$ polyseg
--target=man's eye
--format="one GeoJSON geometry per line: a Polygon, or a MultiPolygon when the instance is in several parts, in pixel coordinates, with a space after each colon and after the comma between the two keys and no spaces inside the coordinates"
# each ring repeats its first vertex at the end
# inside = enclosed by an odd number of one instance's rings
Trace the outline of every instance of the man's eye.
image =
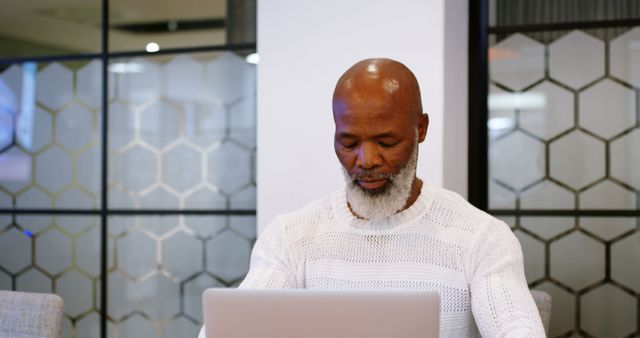
{"type": "Polygon", "coordinates": [[[342,146],[347,149],[354,149],[357,145],[357,143],[343,143],[342,146]]]}
{"type": "Polygon", "coordinates": [[[379,142],[379,145],[384,148],[391,148],[397,145],[399,143],[393,143],[379,142]]]}

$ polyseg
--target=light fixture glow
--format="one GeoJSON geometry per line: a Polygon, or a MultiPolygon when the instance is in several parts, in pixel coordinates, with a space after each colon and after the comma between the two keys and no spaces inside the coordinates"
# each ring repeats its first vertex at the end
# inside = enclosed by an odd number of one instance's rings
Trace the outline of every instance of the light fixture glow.
{"type": "Polygon", "coordinates": [[[258,64],[259,62],[259,56],[257,53],[253,53],[248,55],[247,55],[245,59],[247,60],[245,61],[251,64],[258,64]]]}
{"type": "Polygon", "coordinates": [[[109,68],[109,72],[122,74],[131,73],[139,73],[143,72],[144,68],[144,65],[140,63],[130,62],[117,62],[119,63],[114,63],[109,65],[108,70],[109,68]]]}
{"type": "Polygon", "coordinates": [[[512,128],[515,124],[512,118],[508,117],[493,117],[493,118],[488,119],[487,126],[489,130],[496,131],[508,129],[512,128]]]}
{"type": "Polygon", "coordinates": [[[158,44],[154,42],[149,42],[146,46],[146,51],[151,53],[159,51],[160,48],[158,44]]]}
{"type": "Polygon", "coordinates": [[[547,102],[545,93],[539,92],[531,92],[529,93],[490,93],[488,100],[488,105],[490,110],[512,110],[517,109],[521,110],[536,109],[545,109],[547,102]]]}

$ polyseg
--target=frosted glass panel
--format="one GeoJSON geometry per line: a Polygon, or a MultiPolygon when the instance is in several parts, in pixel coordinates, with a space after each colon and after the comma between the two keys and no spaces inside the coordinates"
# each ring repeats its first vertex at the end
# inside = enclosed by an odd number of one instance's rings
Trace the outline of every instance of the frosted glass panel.
{"type": "Polygon", "coordinates": [[[574,123],[574,95],[567,90],[549,81],[545,81],[528,90],[520,96],[515,96],[529,100],[539,100],[538,104],[525,109],[520,109],[519,122],[523,129],[530,132],[534,135],[543,139],[548,140],[573,127],[574,123]]]}
{"type": "Polygon", "coordinates": [[[531,288],[543,290],[551,294],[553,301],[550,337],[581,336],[608,337],[637,335],[639,327],[637,302],[640,293],[640,245],[640,218],[623,216],[640,209],[640,108],[637,104],[640,81],[640,55],[636,48],[640,42],[640,28],[625,29],[612,29],[519,33],[507,35],[493,34],[490,52],[489,120],[488,125],[489,153],[489,208],[510,210],[504,215],[522,246],[527,280],[531,288]],[[621,212],[613,217],[605,217],[613,210],[621,212]],[[589,212],[597,215],[581,215],[573,212],[589,212]]]}
{"type": "Polygon", "coordinates": [[[250,251],[256,236],[255,217],[240,216],[157,216],[119,217],[114,216],[109,219],[109,229],[111,245],[109,251],[109,315],[113,336],[127,337],[134,331],[137,337],[155,337],[159,329],[165,337],[177,332],[181,336],[196,336],[202,321],[201,293],[207,288],[216,287],[235,286],[243,279],[248,270],[250,251]]]}
{"type": "Polygon", "coordinates": [[[551,78],[556,80],[568,86],[573,89],[579,89],[603,76],[605,69],[605,51],[604,42],[590,35],[580,31],[573,31],[552,42],[549,46],[549,70],[551,78]]]}
{"type": "Polygon", "coordinates": [[[567,31],[550,41],[537,39],[535,34],[513,34],[495,39],[490,49],[489,136],[490,199],[492,207],[511,209],[527,208],[540,209],[548,208],[561,209],[583,208],[594,209],[638,209],[637,196],[640,190],[640,152],[636,151],[640,146],[639,109],[636,105],[636,85],[633,75],[640,59],[632,47],[640,41],[639,27],[618,35],[578,31],[567,31]],[[547,207],[531,202],[536,199],[543,200],[546,193],[553,200],[572,193],[576,199],[575,203],[550,203],[547,207]],[[510,194],[515,194],[515,204],[508,201],[510,194]],[[596,201],[596,196],[606,196],[613,198],[596,201]],[[542,192],[540,185],[542,181],[547,182],[542,192]]]}
{"type": "Polygon", "coordinates": [[[640,129],[634,129],[631,133],[622,136],[611,143],[611,159],[610,168],[612,177],[632,187],[637,191],[640,190],[640,170],[636,170],[640,167],[640,152],[637,150],[640,149],[640,129]]]}
{"type": "Polygon", "coordinates": [[[29,63],[15,64],[0,70],[0,126],[0,177],[0,207],[37,208],[96,208],[99,204],[99,180],[101,169],[99,164],[100,132],[100,105],[97,100],[101,92],[101,62],[96,60],[89,62],[55,62],[44,64],[29,63]]]}
{"type": "Polygon", "coordinates": [[[518,190],[531,185],[544,177],[544,165],[545,161],[543,144],[534,138],[520,131],[516,131],[492,143],[489,156],[490,170],[495,180],[501,182],[511,188],[518,190]]]}
{"type": "Polygon", "coordinates": [[[118,60],[111,63],[110,67],[114,72],[117,94],[110,107],[110,143],[109,200],[112,207],[129,208],[160,208],[255,209],[255,66],[246,62],[244,58],[233,52],[199,55],[183,55],[155,58],[118,60]]]}
{"type": "Polygon", "coordinates": [[[490,68],[490,75],[492,79],[511,90],[521,90],[543,78],[545,63],[544,57],[545,49],[542,44],[522,34],[515,34],[494,45],[491,49],[493,56],[490,68]]]}
{"type": "Polygon", "coordinates": [[[586,187],[605,177],[605,144],[601,141],[586,133],[581,131],[574,131],[561,138],[556,142],[552,143],[549,148],[550,167],[549,172],[550,176],[569,187],[578,190],[586,187]]]}
{"type": "Polygon", "coordinates": [[[640,266],[640,234],[637,229],[640,224],[640,218],[626,217],[579,217],[517,216],[509,223],[522,247],[524,257],[525,275],[531,288],[545,291],[551,294],[553,302],[550,337],[557,337],[573,331],[577,326],[576,315],[580,314],[581,318],[603,316],[612,320],[595,324],[582,321],[581,329],[597,337],[607,337],[611,335],[604,332],[634,332],[637,315],[636,303],[637,295],[640,291],[640,270],[631,267],[640,266]],[[613,316],[609,312],[620,315],[613,316]]]}
{"type": "Polygon", "coordinates": [[[586,129],[605,139],[610,139],[623,132],[631,129],[635,126],[636,120],[636,96],[634,90],[609,79],[605,79],[580,93],[579,98],[580,111],[579,118],[581,127],[586,129]]]}
{"type": "Polygon", "coordinates": [[[33,292],[55,293],[61,296],[65,302],[62,337],[82,338],[87,336],[79,333],[84,332],[90,336],[99,333],[99,322],[98,318],[99,304],[100,255],[99,250],[99,218],[90,216],[19,215],[14,223],[5,223],[0,228],[0,289],[33,292]]]}

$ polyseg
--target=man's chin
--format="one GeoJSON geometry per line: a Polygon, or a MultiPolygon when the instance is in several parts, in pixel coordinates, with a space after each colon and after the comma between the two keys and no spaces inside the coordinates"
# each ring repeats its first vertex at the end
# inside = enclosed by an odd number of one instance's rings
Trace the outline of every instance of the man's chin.
{"type": "Polygon", "coordinates": [[[379,179],[375,180],[358,180],[356,181],[359,186],[364,189],[367,189],[374,190],[386,187],[389,183],[389,179],[379,179]]]}
{"type": "Polygon", "coordinates": [[[365,194],[365,195],[373,197],[379,196],[384,194],[388,189],[389,184],[388,183],[380,187],[376,188],[366,188],[361,185],[357,182],[355,182],[355,186],[365,194]]]}

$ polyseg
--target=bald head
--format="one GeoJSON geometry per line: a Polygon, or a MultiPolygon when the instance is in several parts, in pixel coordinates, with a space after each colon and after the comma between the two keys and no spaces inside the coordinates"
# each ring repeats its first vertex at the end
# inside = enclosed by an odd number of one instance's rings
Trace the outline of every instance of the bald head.
{"type": "Polygon", "coordinates": [[[349,102],[358,103],[365,101],[376,100],[385,105],[392,105],[396,114],[411,114],[417,117],[423,114],[419,85],[413,73],[403,64],[394,60],[383,58],[362,60],[351,67],[341,76],[336,85],[333,97],[333,106],[334,116],[337,110],[343,110],[345,104],[349,102]]]}

